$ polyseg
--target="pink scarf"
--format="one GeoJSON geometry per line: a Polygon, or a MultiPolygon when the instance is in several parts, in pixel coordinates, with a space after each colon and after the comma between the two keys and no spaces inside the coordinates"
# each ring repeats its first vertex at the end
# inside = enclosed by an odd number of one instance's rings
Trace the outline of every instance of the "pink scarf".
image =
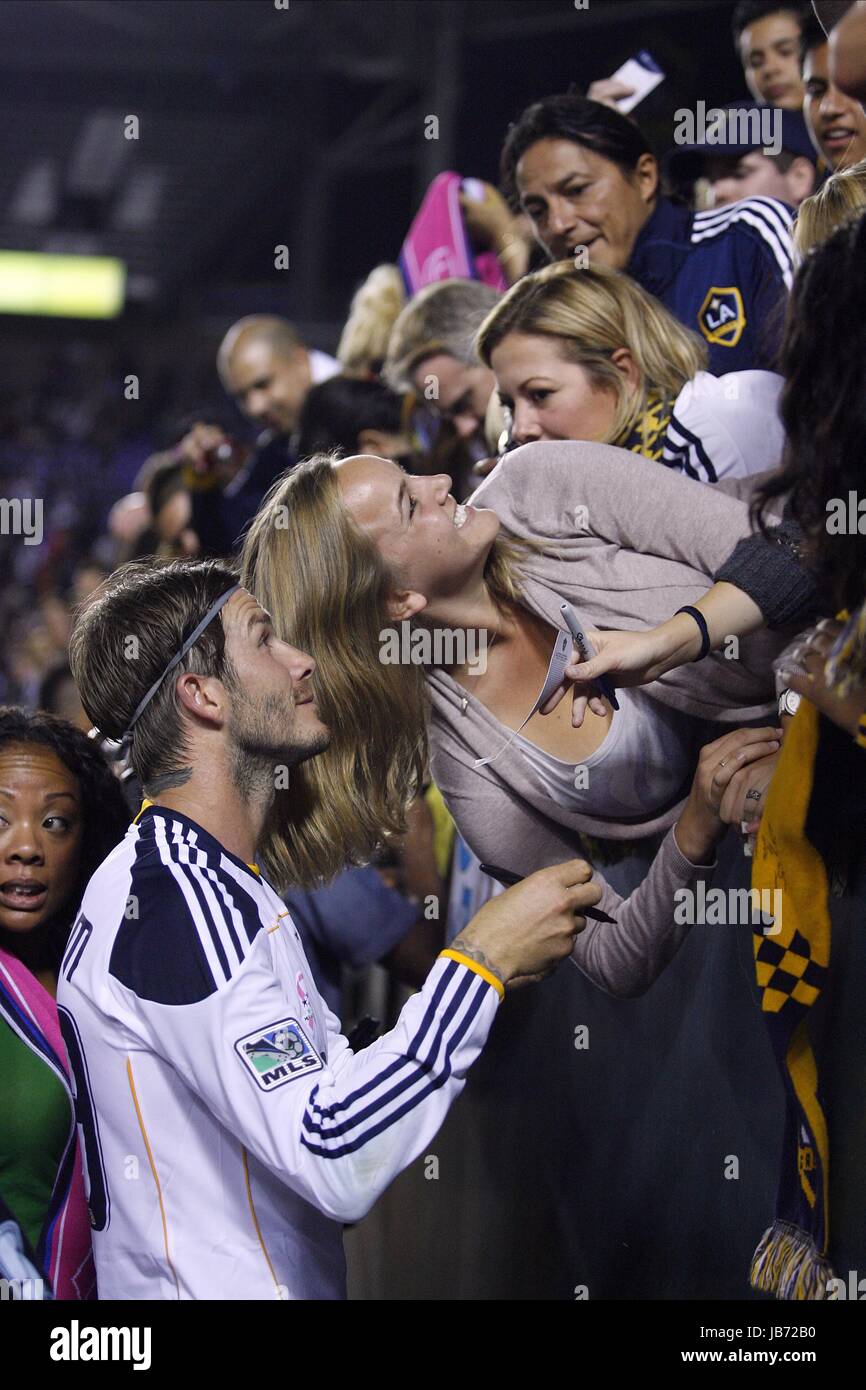
{"type": "Polygon", "coordinates": [[[469,243],[459,197],[462,180],[455,172],[444,172],[433,180],[412,223],[399,255],[399,263],[410,296],[432,283],[453,278],[480,280],[496,289],[506,290],[507,284],[498,260],[491,251],[474,256],[469,243]]]}
{"type": "MultiPolygon", "coordinates": [[[[71,1177],[65,1192],[55,1190],[52,1196],[52,1216],[45,1255],[45,1271],[56,1300],[78,1300],[95,1296],[95,1270],[92,1258],[90,1224],[84,1192],[81,1157],[76,1131],[74,1136],[75,1154],[71,1177]]],[[[65,1084],[72,1104],[67,1061],[54,1000],[31,972],[12,955],[0,948],[0,985],[22,1015],[26,1017],[58,1059],[63,1071],[65,1084]]]]}

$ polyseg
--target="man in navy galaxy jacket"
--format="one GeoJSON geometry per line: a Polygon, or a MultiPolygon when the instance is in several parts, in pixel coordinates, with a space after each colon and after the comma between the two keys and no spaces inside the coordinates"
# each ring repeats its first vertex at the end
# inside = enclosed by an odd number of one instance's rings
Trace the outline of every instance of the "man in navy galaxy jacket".
{"type": "Polygon", "coordinates": [[[700,334],[709,346],[709,370],[717,375],[741,370],[774,368],[787,295],[793,279],[792,208],[773,197],[750,197],[714,210],[694,212],[660,192],[658,161],[637,123],[600,102],[569,93],[548,97],[527,108],[507,133],[501,157],[502,183],[510,204],[530,219],[536,237],[552,259],[604,266],[627,273],[663,303],[688,328],[700,334]]]}
{"type": "Polygon", "coordinates": [[[775,368],[787,295],[793,276],[791,233],[794,212],[786,205],[772,198],[749,198],[716,210],[695,213],[662,196],[638,236],[626,270],[645,289],[656,296],[686,326],[701,333],[709,345],[709,370],[718,376],[731,371],[775,368]]]}

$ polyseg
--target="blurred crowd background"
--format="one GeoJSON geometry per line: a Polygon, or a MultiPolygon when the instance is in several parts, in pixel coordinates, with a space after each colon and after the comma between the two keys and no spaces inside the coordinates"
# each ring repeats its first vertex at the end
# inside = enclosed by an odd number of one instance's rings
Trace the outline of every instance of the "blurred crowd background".
{"type": "MultiPolygon", "coordinates": [[[[450,473],[459,503],[499,452],[530,439],[500,407],[492,371],[472,356],[474,334],[504,288],[576,247],[548,238],[549,258],[500,182],[500,157],[508,128],[535,101],[568,91],[614,105],[610,76],[643,49],[666,76],[633,113],[641,134],[662,159],[664,218],[724,205],[746,195],[784,199],[784,245],[753,260],[772,262],[776,294],[792,280],[791,212],[833,171],[853,168],[837,195],[866,205],[866,119],[856,100],[827,92],[824,32],[811,40],[804,126],[799,27],[813,18],[808,4],[681,0],[144,0],[2,0],[0,13],[0,497],[41,506],[40,540],[0,533],[0,703],[56,713],[89,730],[66,659],[75,611],[122,561],[145,556],[229,555],[272,480],[317,450],[382,454],[422,474],[450,473]],[[4,311],[4,251],[112,258],[123,268],[123,304],[106,318],[4,311]],[[397,316],[420,286],[444,275],[413,276],[405,248],[413,220],[450,170],[458,180],[470,255],[452,312],[440,294],[437,320],[397,316]],[[772,167],[754,148],[726,154],[727,170],[669,162],[677,113],[757,100],[782,108],[787,144],[772,167]],[[421,387],[432,364],[441,394],[431,402],[421,387]],[[720,187],[749,173],[755,158],[757,185],[720,187]]],[[[449,1192],[450,1227],[417,1165],[349,1240],[355,1293],[385,1297],[566,1297],[589,1268],[601,1297],[742,1297],[754,1239],[772,1205],[782,1101],[755,1006],[751,935],[698,932],[648,1001],[630,1006],[632,1052],[625,1047],[622,1007],[572,974],[551,982],[539,1005],[517,996],[495,1047],[478,1063],[464,1108],[436,1141],[449,1192]],[[742,1198],[734,1184],[710,1195],[703,1174],[734,1141],[754,1168],[742,1198]],[[577,1021],[592,1027],[597,1067],[578,1071],[570,1036],[577,1021]],[[697,1140],[691,1119],[707,1093],[716,1095],[697,1140]],[[632,1118],[620,1128],[610,1120],[611,1090],[632,1118]],[[609,1174],[616,1164],[620,1191],[607,1210],[609,1174]],[[494,1253],[478,1273],[479,1247],[494,1253]],[[558,1144],[548,1142],[553,1105],[558,1144]]],[[[398,989],[420,984],[439,949],[483,902],[479,867],[437,799],[418,799],[401,854],[353,871],[345,898],[286,901],[322,950],[314,966],[337,1008],[350,971],[365,978],[341,1017],[347,1024],[393,1017],[398,989]],[[380,885],[406,895],[402,917],[378,909],[380,885]],[[443,897],[448,922],[421,920],[418,902],[443,897]],[[370,987],[364,967],[385,960],[391,981],[370,987]],[[371,908],[361,913],[357,875],[367,874],[371,908]]],[[[757,349],[765,287],[745,276],[733,290],[716,266],[704,273],[721,295],[747,296],[749,331],[733,370],[764,378],[760,441],[724,463],[739,478],[775,462],[781,446],[775,399],[781,384],[757,349]]],[[[694,347],[674,386],[646,375],[640,436],[614,442],[659,459],[661,407],[701,393],[724,412],[724,387],[701,370],[694,347]]],[[[750,867],[737,840],[723,882],[745,882],[750,867]]],[[[616,886],[626,895],[643,880],[647,863],[635,861],[616,886]]],[[[703,281],[687,322],[706,329],[703,281]]],[[[685,445],[669,464],[703,479],[685,445]]],[[[810,225],[798,250],[824,240],[830,228],[810,225]]],[[[719,240],[719,266],[743,228],[719,240]]],[[[834,227],[848,214],[818,200],[834,227]]],[[[548,438],[599,439],[576,428],[548,438]]],[[[751,427],[745,385],[739,428],[751,427]]]]}
{"type": "Polygon", "coordinates": [[[558,0],[436,0],[294,0],[284,9],[267,0],[40,0],[3,0],[0,56],[0,248],[120,257],[126,268],[126,304],[119,317],[103,321],[0,315],[0,479],[4,496],[43,499],[43,544],[30,546],[0,538],[0,701],[44,706],[75,718],[77,701],[63,670],[71,610],[130,549],[131,523],[108,526],[113,504],[142,486],[142,467],[153,453],[176,444],[195,419],[217,420],[234,438],[252,440],[257,429],[228,399],[216,372],[216,350],[227,327],[243,314],[266,313],[289,317],[304,343],[333,354],[354,292],[374,264],[395,261],[412,217],[434,175],[448,169],[495,183],[505,128],[533,98],[574,85],[584,90],[647,44],[669,79],[640,106],[641,127],[661,151],[669,140],[674,109],[747,97],[736,51],[727,36],[733,7],[729,0],[594,0],[584,11],[558,0]],[[138,140],[124,138],[124,121],[138,118],[138,140]],[[438,118],[437,139],[425,139],[425,118],[438,118]],[[288,268],[275,268],[275,247],[287,247],[288,268]]]}

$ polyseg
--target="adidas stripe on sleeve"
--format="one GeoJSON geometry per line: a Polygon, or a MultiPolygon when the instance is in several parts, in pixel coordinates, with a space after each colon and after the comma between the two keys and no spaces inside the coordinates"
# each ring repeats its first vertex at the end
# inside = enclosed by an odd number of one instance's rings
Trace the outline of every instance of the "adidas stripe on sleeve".
{"type": "Polygon", "coordinates": [[[253,1154],[324,1214],[342,1222],[360,1219],[396,1175],[420,1153],[438,1129],[485,1040],[499,1000],[491,985],[464,965],[449,959],[438,960],[422,991],[408,1001],[394,1030],[357,1055],[337,1048],[335,1060],[313,1042],[297,1018],[298,1008],[274,973],[262,934],[242,967],[224,986],[192,1008],[172,1008],[141,1000],[139,1010],[150,1027],[153,1049],[167,1060],[224,1126],[253,1154]]]}
{"type": "Polygon", "coordinates": [[[720,209],[697,213],[694,218],[691,239],[696,244],[712,240],[738,225],[751,228],[770,256],[786,288],[790,291],[794,275],[792,235],[793,229],[793,217],[786,205],[775,199],[764,197],[741,199],[720,209]]]}
{"type": "Polygon", "coordinates": [[[503,990],[473,962],[440,956],[421,991],[408,1001],[392,1031],[355,1055],[319,993],[299,935],[283,900],[259,873],[225,850],[207,831],[179,813],[151,806],[91,878],[60,971],[58,1005],[73,1076],[100,1295],[107,1298],[332,1298],[346,1295],[341,1225],[364,1214],[398,1173],[429,1145],[485,1042],[503,990]]]}

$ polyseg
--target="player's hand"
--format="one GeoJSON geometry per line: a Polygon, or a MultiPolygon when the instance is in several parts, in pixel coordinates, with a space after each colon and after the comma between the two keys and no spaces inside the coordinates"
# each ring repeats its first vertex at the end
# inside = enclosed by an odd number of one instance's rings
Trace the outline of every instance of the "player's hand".
{"type": "Polygon", "coordinates": [[[486,903],[452,943],[453,948],[468,955],[490,970],[505,984],[530,977],[543,978],[571,953],[576,936],[586,927],[586,919],[580,915],[581,908],[597,904],[602,895],[600,887],[591,881],[592,868],[585,860],[577,859],[540,870],[486,903]]]}

